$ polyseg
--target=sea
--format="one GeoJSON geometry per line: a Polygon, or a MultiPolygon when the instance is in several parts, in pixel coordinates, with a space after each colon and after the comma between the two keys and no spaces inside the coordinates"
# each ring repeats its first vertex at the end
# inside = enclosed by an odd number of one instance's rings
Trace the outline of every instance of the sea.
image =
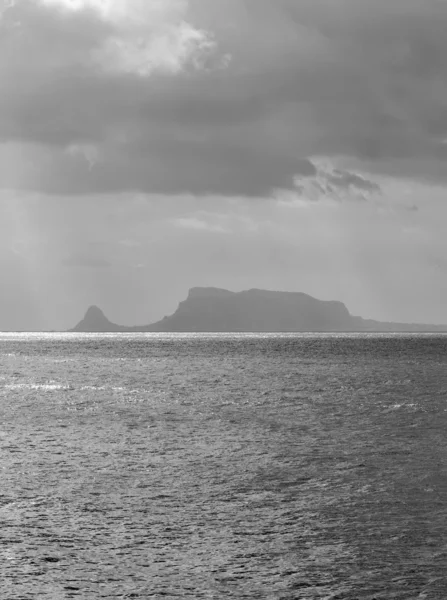
{"type": "Polygon", "coordinates": [[[447,336],[387,334],[270,334],[0,334],[0,599],[5,600],[123,599],[440,600],[447,598],[447,336]]]}

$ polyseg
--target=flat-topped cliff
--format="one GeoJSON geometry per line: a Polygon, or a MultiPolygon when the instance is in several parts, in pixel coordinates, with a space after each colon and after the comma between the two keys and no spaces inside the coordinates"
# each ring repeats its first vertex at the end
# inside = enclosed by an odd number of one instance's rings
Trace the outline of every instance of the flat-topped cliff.
{"type": "Polygon", "coordinates": [[[347,309],[342,303],[321,301],[302,293],[281,292],[253,289],[237,293],[210,288],[193,288],[174,314],[153,325],[151,331],[170,331],[267,332],[343,330],[350,327],[351,317],[347,309]]]}

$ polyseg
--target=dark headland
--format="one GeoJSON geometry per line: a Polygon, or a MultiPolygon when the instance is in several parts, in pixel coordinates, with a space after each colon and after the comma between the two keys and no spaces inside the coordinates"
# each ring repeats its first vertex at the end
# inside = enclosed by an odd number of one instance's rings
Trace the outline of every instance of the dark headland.
{"type": "Polygon", "coordinates": [[[447,332],[447,326],[380,322],[351,315],[343,303],[336,301],[322,301],[303,293],[293,292],[282,292],[253,289],[246,291],[236,292],[215,288],[192,288],[186,299],[180,303],[175,313],[153,324],[138,326],[124,326],[111,323],[97,306],[90,307],[81,321],[70,331],[75,332],[252,332],[434,332],[447,332]]]}

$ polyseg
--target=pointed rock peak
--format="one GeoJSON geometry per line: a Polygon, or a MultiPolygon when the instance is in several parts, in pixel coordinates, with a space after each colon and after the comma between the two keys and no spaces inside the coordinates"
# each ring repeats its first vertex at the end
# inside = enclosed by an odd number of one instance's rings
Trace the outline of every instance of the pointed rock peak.
{"type": "Polygon", "coordinates": [[[106,318],[103,312],[98,306],[94,305],[93,305],[88,308],[88,309],[85,314],[85,319],[106,319],[106,318]]]}
{"type": "Polygon", "coordinates": [[[87,332],[98,332],[119,331],[123,329],[123,328],[110,322],[99,307],[95,306],[90,306],[81,322],[73,329],[70,331],[87,332]]]}

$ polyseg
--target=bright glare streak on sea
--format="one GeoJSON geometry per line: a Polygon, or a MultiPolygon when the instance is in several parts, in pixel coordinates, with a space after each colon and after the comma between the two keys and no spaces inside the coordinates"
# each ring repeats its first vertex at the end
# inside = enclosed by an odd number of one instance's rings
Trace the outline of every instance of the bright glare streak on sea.
{"type": "Polygon", "coordinates": [[[447,593],[447,336],[365,335],[36,335],[0,334],[0,598],[7,600],[92,599],[104,598],[342,600],[445,600],[447,593]]]}

